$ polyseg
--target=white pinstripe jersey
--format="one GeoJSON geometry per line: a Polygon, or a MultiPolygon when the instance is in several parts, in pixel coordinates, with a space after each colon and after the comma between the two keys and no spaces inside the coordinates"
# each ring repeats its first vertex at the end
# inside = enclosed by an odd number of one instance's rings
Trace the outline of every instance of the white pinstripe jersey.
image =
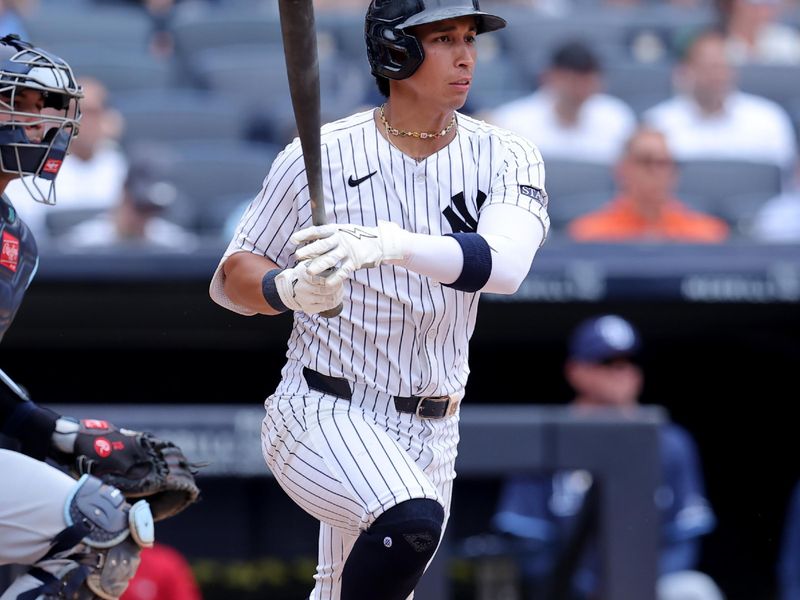
{"type": "MultiPolygon", "coordinates": [[[[491,204],[508,203],[534,213],[548,232],[547,197],[544,191],[544,167],[538,150],[524,138],[458,113],[458,134],[449,145],[419,163],[398,150],[380,134],[370,109],[324,126],[321,135],[324,196],[328,221],[376,226],[379,219],[396,222],[410,232],[438,235],[459,231],[475,231],[481,211],[491,204]]],[[[377,268],[357,270],[345,286],[344,308],[339,318],[327,319],[296,311],[287,357],[324,374],[344,378],[393,395],[444,395],[463,390],[468,376],[468,343],[475,324],[479,294],[457,291],[399,266],[383,265],[377,268]]],[[[260,192],[245,213],[223,259],[240,250],[266,256],[282,268],[292,267],[295,247],[287,241],[293,232],[312,225],[309,195],[300,145],[296,139],[276,158],[260,192]]],[[[243,314],[254,314],[223,295],[221,262],[211,286],[214,301],[243,314]]],[[[278,392],[291,394],[302,382],[287,380],[287,369],[278,392]]]]}

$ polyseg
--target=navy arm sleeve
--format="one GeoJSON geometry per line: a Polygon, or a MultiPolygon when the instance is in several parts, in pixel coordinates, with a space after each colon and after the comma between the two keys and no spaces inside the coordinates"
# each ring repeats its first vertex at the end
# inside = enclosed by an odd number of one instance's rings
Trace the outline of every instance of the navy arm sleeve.
{"type": "Polygon", "coordinates": [[[21,451],[35,459],[44,460],[50,449],[52,436],[56,422],[60,415],[48,409],[39,406],[29,400],[19,386],[4,373],[0,372],[0,430],[3,434],[19,441],[21,445],[21,451]]]}

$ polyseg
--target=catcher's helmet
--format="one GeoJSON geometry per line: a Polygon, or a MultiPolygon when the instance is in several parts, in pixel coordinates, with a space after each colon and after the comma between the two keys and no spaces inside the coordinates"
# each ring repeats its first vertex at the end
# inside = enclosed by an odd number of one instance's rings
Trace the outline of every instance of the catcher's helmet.
{"type": "Polygon", "coordinates": [[[62,59],[22,40],[16,35],[6,35],[0,39],[0,171],[7,173],[39,177],[51,183],[48,190],[40,190],[35,180],[24,184],[35,200],[51,204],[55,202],[53,182],[60,168],[73,136],[77,133],[80,114],[79,103],[82,93],[68,64],[62,59]],[[45,106],[41,112],[24,112],[18,107],[17,94],[22,89],[31,89],[41,92],[45,106]],[[41,140],[31,140],[26,129],[33,125],[42,125],[43,132],[41,140]]]}
{"type": "Polygon", "coordinates": [[[507,22],[500,17],[480,11],[478,0],[372,0],[367,11],[365,26],[365,34],[368,58],[373,74],[396,80],[408,78],[419,68],[424,58],[423,47],[414,35],[404,30],[415,26],[453,18],[472,15],[476,16],[478,34],[504,28],[507,22]]]}

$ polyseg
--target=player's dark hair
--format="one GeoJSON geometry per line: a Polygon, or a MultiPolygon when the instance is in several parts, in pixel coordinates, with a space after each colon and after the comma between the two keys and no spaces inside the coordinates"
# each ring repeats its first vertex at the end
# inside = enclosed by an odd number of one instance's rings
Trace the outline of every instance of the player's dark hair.
{"type": "Polygon", "coordinates": [[[588,45],[581,41],[577,40],[573,40],[565,43],[556,48],[551,57],[550,64],[551,68],[564,70],[581,73],[595,73],[601,70],[600,62],[596,55],[588,45]]]}
{"type": "Polygon", "coordinates": [[[378,75],[374,75],[378,89],[382,96],[388,98],[390,95],[390,87],[389,80],[382,76],[378,75]]]}
{"type": "Polygon", "coordinates": [[[724,41],[726,36],[723,28],[717,25],[712,25],[688,32],[679,42],[676,42],[676,52],[677,58],[680,63],[687,63],[691,58],[695,47],[702,41],[709,39],[716,39],[724,41]]]}

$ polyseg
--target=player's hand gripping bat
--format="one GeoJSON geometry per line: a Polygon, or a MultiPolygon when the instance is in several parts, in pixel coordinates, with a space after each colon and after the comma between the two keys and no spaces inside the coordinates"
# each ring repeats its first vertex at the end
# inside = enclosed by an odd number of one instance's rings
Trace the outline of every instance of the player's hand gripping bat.
{"type": "MultiPolygon", "coordinates": [[[[279,0],[280,18],[289,85],[296,124],[303,154],[309,188],[313,225],[322,225],[326,224],[326,216],[322,186],[320,129],[321,125],[320,106],[320,87],[319,68],[314,13],[312,0],[279,0]]],[[[342,304],[319,315],[328,318],[337,316],[342,311],[342,304]]]]}

